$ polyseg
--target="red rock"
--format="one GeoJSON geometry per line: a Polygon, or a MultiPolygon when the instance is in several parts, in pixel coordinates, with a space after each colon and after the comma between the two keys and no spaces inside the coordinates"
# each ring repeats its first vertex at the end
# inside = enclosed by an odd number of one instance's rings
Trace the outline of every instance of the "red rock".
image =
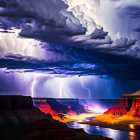
{"type": "Polygon", "coordinates": [[[121,97],[118,101],[117,104],[108,109],[104,114],[112,114],[119,117],[125,115],[131,116],[134,117],[140,117],[140,90],[132,94],[126,94],[121,97]]]}

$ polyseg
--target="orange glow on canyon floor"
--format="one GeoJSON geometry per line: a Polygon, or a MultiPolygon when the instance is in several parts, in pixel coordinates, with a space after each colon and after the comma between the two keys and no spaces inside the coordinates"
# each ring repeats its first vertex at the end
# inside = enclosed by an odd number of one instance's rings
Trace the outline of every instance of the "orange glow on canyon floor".
{"type": "Polygon", "coordinates": [[[105,112],[102,115],[96,116],[96,118],[92,120],[87,122],[82,122],[85,123],[95,125],[107,127],[111,127],[117,129],[121,129],[131,131],[140,131],[140,90],[133,94],[126,94],[121,97],[115,105],[110,108],[105,112]]]}

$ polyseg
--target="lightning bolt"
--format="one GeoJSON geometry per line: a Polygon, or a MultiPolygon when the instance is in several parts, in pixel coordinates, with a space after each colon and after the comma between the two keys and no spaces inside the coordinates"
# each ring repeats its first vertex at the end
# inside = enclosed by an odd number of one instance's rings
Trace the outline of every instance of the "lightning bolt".
{"type": "Polygon", "coordinates": [[[31,97],[34,97],[34,90],[37,80],[37,76],[35,74],[31,87],[31,97]]]}
{"type": "Polygon", "coordinates": [[[68,76],[67,78],[59,78],[59,98],[71,98],[69,97],[74,98],[73,94],[70,92],[69,91],[67,85],[67,80],[68,76]],[[66,94],[62,94],[65,93],[62,91],[67,91],[67,93],[66,94]]]}
{"type": "Polygon", "coordinates": [[[31,85],[31,96],[34,97],[34,89],[37,82],[37,77],[44,76],[48,76],[46,74],[34,73],[34,76],[33,81],[31,85]]]}
{"type": "Polygon", "coordinates": [[[64,81],[65,80],[61,79],[59,90],[59,98],[62,98],[63,91],[62,93],[64,81]]]}
{"type": "Polygon", "coordinates": [[[81,84],[84,89],[88,91],[88,97],[90,100],[91,94],[90,89],[89,89],[86,87],[85,86],[82,79],[80,79],[81,84]]]}

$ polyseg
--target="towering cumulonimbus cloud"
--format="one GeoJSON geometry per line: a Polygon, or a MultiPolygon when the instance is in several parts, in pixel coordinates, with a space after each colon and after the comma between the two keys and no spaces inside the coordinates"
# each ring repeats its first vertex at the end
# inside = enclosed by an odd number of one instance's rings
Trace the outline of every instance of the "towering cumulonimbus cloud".
{"type": "Polygon", "coordinates": [[[100,0],[82,0],[78,1],[72,0],[63,0],[68,6],[68,11],[71,11],[73,14],[79,21],[82,25],[84,27],[88,30],[85,32],[89,34],[92,33],[95,29],[95,28],[99,26],[99,24],[98,26],[94,20],[94,17],[97,13],[97,9],[99,8],[100,4],[100,0]]]}
{"type": "MultiPolygon", "coordinates": [[[[137,58],[139,58],[139,47],[137,42],[139,42],[137,37],[136,32],[130,33],[132,25],[128,31],[126,26],[122,24],[123,21],[128,22],[129,16],[124,20],[119,15],[122,11],[117,9],[130,9],[130,5],[124,7],[123,1],[101,0],[82,0],[78,1],[70,0],[40,0],[39,2],[36,0],[24,1],[26,0],[0,0],[0,26],[3,30],[0,34],[7,34],[6,38],[10,38],[10,32],[13,32],[18,29],[19,33],[17,38],[7,39],[3,36],[0,46],[1,53],[13,53],[9,55],[11,56],[2,54],[0,58],[2,62],[7,61],[11,62],[11,59],[16,58],[20,61],[25,62],[25,61],[33,66],[27,65],[17,66],[13,69],[24,69],[24,66],[26,66],[25,71],[30,69],[34,71],[36,70],[39,71],[52,71],[52,73],[57,73],[61,74],[63,72],[60,70],[67,70],[66,74],[73,74],[75,70],[79,68],[78,74],[85,74],[98,73],[96,70],[92,70],[90,66],[98,65],[100,70],[104,67],[105,70],[98,74],[109,73],[112,75],[116,74],[117,68],[114,71],[111,67],[116,59],[108,59],[114,56],[117,60],[123,59],[122,64],[126,63],[125,57],[130,56],[137,58]],[[30,43],[24,43],[19,44],[18,37],[25,38],[30,38],[40,41],[37,47],[33,47],[30,43]],[[100,60],[100,56],[104,60],[105,64],[100,60]],[[81,63],[84,64],[85,68],[81,67],[81,63]],[[114,22],[114,14],[116,22],[114,22]],[[124,55],[124,57],[120,57],[120,55],[124,55]],[[35,59],[29,57],[37,57],[35,59]],[[44,65],[48,63],[49,61],[49,65],[44,65]],[[35,67],[33,63],[37,64],[35,67]],[[72,65],[72,68],[69,67],[72,65]],[[56,70],[55,68],[59,68],[56,70]]],[[[0,67],[4,67],[12,69],[11,65],[7,65],[11,63],[5,63],[7,64],[0,67]]],[[[118,70],[120,65],[118,63],[118,70]]],[[[136,61],[134,58],[132,61],[136,61]]],[[[139,19],[137,15],[137,20],[139,19]]],[[[126,2],[129,3],[129,0],[126,2]]],[[[133,19],[131,16],[131,20],[133,19]]],[[[127,60],[131,60],[131,58],[127,60]]]]}
{"type": "Polygon", "coordinates": [[[21,0],[10,0],[12,1],[6,0],[8,1],[2,1],[5,5],[4,7],[1,3],[1,8],[2,6],[0,13],[1,16],[16,17],[24,19],[22,25],[29,25],[27,26],[31,28],[31,31],[36,30],[43,30],[41,31],[49,30],[49,28],[45,28],[45,27],[47,24],[50,28],[54,26],[58,29],[56,30],[60,30],[59,28],[66,30],[74,32],[84,32],[85,30],[81,25],[78,20],[72,13],[67,11],[68,5],[66,5],[63,1],[59,0],[51,0],[53,1],[46,0],[42,0],[39,2],[36,0],[27,1],[21,0]],[[29,21],[28,19],[29,17],[29,21]]]}
{"type": "MultiPolygon", "coordinates": [[[[1,18],[1,27],[7,29],[13,27],[22,29],[21,30],[20,35],[26,37],[37,37],[42,35],[44,39],[49,38],[47,37],[53,33],[54,33],[59,36],[61,36],[83,34],[87,33],[88,34],[93,33],[96,28],[101,28],[101,26],[105,26],[107,25],[102,23],[107,20],[100,20],[100,23],[99,20],[103,18],[101,13],[104,13],[104,8],[103,6],[107,4],[111,5],[110,0],[108,0],[105,2],[98,0],[83,0],[79,1],[69,0],[51,0],[53,1],[45,0],[41,0],[38,4],[38,1],[34,0],[29,1],[19,0],[4,1],[2,0],[1,3],[1,8],[0,15],[6,18],[1,18]]],[[[115,36],[112,33],[111,36],[115,36]]],[[[109,35],[110,33],[112,31],[109,31],[109,35]]],[[[108,29],[112,29],[110,28],[105,28],[108,29]]],[[[110,12],[112,11],[107,11],[110,12]]],[[[117,27],[112,27],[115,28],[117,27]]]]}

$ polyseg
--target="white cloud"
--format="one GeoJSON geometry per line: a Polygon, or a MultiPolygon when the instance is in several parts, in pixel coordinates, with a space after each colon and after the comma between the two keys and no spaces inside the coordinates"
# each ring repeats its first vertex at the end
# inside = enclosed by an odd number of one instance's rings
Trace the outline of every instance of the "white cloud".
{"type": "MultiPolygon", "coordinates": [[[[39,46],[40,42],[33,39],[22,38],[17,36],[16,33],[0,33],[0,53],[4,53],[4,54],[8,53],[19,54],[25,56],[29,56],[36,57],[41,59],[45,58],[45,53],[43,49],[41,49],[40,44],[39,46]]],[[[21,31],[19,30],[12,30],[18,33],[21,31]]]]}
{"type": "Polygon", "coordinates": [[[73,14],[79,21],[82,25],[84,27],[86,27],[87,31],[88,34],[92,33],[96,27],[97,27],[99,26],[95,23],[94,18],[95,14],[96,16],[97,10],[98,9],[100,4],[100,0],[78,0],[80,1],[72,0],[63,0],[67,5],[68,3],[69,8],[68,6],[68,11],[71,11],[73,14]]]}

